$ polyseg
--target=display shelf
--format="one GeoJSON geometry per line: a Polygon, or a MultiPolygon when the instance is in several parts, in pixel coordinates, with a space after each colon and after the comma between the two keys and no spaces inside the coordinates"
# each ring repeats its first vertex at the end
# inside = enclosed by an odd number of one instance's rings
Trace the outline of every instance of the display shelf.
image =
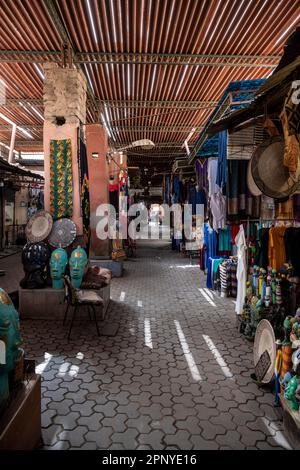
{"type": "Polygon", "coordinates": [[[34,374],[28,382],[24,382],[23,386],[17,391],[12,401],[4,412],[0,419],[0,450],[32,450],[38,447],[41,443],[41,376],[34,374]]]}
{"type": "Polygon", "coordinates": [[[297,411],[293,410],[290,406],[289,401],[285,399],[282,393],[280,395],[280,399],[283,411],[283,419],[284,429],[290,443],[293,449],[300,450],[300,415],[299,410],[297,411]]]}

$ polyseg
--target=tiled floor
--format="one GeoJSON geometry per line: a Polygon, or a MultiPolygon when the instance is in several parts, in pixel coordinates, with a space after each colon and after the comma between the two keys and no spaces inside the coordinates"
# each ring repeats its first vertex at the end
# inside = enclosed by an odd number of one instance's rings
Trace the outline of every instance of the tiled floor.
{"type": "Polygon", "coordinates": [[[136,258],[126,262],[126,271],[123,278],[113,280],[110,318],[120,323],[117,336],[95,336],[94,325],[82,323],[73,329],[73,339],[68,344],[65,331],[60,322],[22,321],[26,352],[36,358],[43,377],[42,421],[44,444],[47,449],[214,449],[265,449],[290,448],[282,431],[281,412],[273,407],[273,396],[258,389],[249,376],[253,372],[252,357],[252,345],[237,333],[233,302],[229,299],[220,299],[204,288],[204,279],[198,268],[180,255],[170,251],[168,244],[161,242],[144,242],[136,258]]]}

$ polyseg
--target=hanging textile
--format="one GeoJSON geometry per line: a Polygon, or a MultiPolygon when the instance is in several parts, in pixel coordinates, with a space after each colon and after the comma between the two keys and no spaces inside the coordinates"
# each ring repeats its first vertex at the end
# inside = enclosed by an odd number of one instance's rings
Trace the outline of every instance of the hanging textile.
{"type": "Polygon", "coordinates": [[[219,252],[231,252],[232,250],[232,239],[230,225],[227,225],[225,229],[219,231],[219,252]]]}
{"type": "Polygon", "coordinates": [[[208,260],[207,270],[206,287],[211,289],[215,289],[216,287],[216,281],[219,276],[218,275],[218,269],[224,258],[222,257],[209,257],[208,260]]]}
{"type": "Polygon", "coordinates": [[[170,203],[170,178],[169,176],[165,176],[165,181],[164,198],[164,203],[169,205],[170,203]]]}
{"type": "Polygon", "coordinates": [[[118,184],[115,184],[109,183],[109,202],[115,209],[116,213],[120,212],[119,211],[119,188],[118,184]]]}
{"type": "Polygon", "coordinates": [[[173,181],[173,203],[178,203],[182,201],[182,184],[180,181],[178,176],[174,176],[173,181]]]}
{"type": "Polygon", "coordinates": [[[205,269],[206,269],[208,265],[208,261],[209,257],[213,257],[216,256],[217,252],[217,239],[216,232],[210,227],[209,223],[205,223],[204,226],[204,235],[205,255],[205,269]]]}
{"type": "MultiPolygon", "coordinates": [[[[247,161],[243,160],[228,160],[228,182],[227,186],[228,206],[228,215],[239,215],[240,213],[245,214],[246,210],[247,181],[247,161]]],[[[248,197],[249,200],[249,194],[248,197]]]]}
{"type": "Polygon", "coordinates": [[[228,215],[238,215],[239,211],[239,170],[238,161],[232,160],[228,160],[228,175],[229,173],[228,180],[227,190],[228,202],[228,215]]]}
{"type": "Polygon", "coordinates": [[[231,297],[236,298],[237,294],[237,267],[238,261],[235,259],[228,259],[223,261],[219,268],[220,272],[221,292],[221,297],[231,297]]]}
{"type": "Polygon", "coordinates": [[[275,216],[275,206],[274,199],[264,195],[262,195],[261,198],[261,213],[260,215],[261,219],[266,220],[274,220],[275,216]]]}
{"type": "Polygon", "coordinates": [[[242,313],[246,292],[247,268],[246,261],[246,247],[247,249],[246,243],[245,234],[243,225],[240,225],[240,229],[235,239],[235,243],[238,249],[238,263],[236,277],[237,275],[237,295],[235,311],[239,315],[242,313]]]}
{"type": "Polygon", "coordinates": [[[224,191],[226,188],[227,181],[228,177],[227,160],[227,130],[226,130],[219,133],[218,148],[218,162],[217,177],[216,181],[218,186],[224,191]]]}
{"type": "Polygon", "coordinates": [[[196,160],[195,166],[197,178],[197,183],[199,190],[202,190],[207,191],[208,189],[208,179],[209,175],[208,173],[209,159],[205,158],[207,159],[202,160],[200,159],[196,160]]]}
{"type": "Polygon", "coordinates": [[[210,206],[213,218],[213,228],[216,232],[220,229],[225,229],[226,227],[226,198],[222,193],[220,189],[219,189],[217,193],[213,194],[210,199],[210,206]]]}
{"type": "Polygon", "coordinates": [[[287,201],[282,203],[275,203],[275,217],[276,219],[285,220],[290,220],[294,219],[294,207],[293,200],[292,198],[287,201]]]}
{"type": "Polygon", "coordinates": [[[286,227],[282,226],[280,227],[271,227],[269,234],[269,265],[274,269],[279,270],[285,262],[286,260],[285,245],[284,238],[286,227]]]}
{"type": "Polygon", "coordinates": [[[72,164],[71,139],[67,139],[65,140],[51,140],[50,143],[50,212],[54,220],[61,218],[71,218],[73,214],[73,185],[72,164]]]}
{"type": "Polygon", "coordinates": [[[83,230],[86,241],[88,244],[90,232],[90,208],[89,185],[88,164],[87,160],[86,145],[80,137],[79,142],[79,157],[80,177],[81,199],[81,209],[83,221],[83,230]]]}
{"type": "Polygon", "coordinates": [[[258,230],[257,239],[257,251],[254,264],[267,270],[267,269],[269,265],[269,228],[261,228],[258,230]]]}
{"type": "MultiPolygon", "coordinates": [[[[202,207],[203,205],[203,215],[204,213],[205,215],[206,207],[206,198],[205,191],[203,190],[198,191],[195,186],[194,186],[189,189],[188,202],[191,206],[193,216],[197,214],[197,205],[202,207]]],[[[199,215],[201,215],[202,214],[201,209],[200,207],[199,208],[199,215]]]]}
{"type": "Polygon", "coordinates": [[[216,182],[217,180],[218,163],[218,159],[213,158],[209,158],[207,169],[208,181],[209,186],[208,191],[209,197],[210,197],[217,192],[218,188],[218,186],[216,182]]]}
{"type": "Polygon", "coordinates": [[[247,182],[247,173],[248,161],[244,160],[237,161],[238,165],[238,188],[239,212],[245,213],[246,209],[246,204],[247,182]]]}

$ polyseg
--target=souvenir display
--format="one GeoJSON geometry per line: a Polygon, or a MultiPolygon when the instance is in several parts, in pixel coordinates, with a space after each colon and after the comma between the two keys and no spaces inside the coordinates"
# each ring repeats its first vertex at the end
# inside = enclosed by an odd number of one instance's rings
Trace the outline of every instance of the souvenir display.
{"type": "Polygon", "coordinates": [[[54,289],[64,289],[64,281],[63,279],[68,261],[68,257],[66,252],[63,248],[58,248],[52,252],[50,262],[50,271],[54,289]]]}
{"type": "Polygon", "coordinates": [[[77,231],[75,223],[71,220],[66,218],[62,218],[54,222],[51,232],[48,239],[50,245],[56,248],[65,248],[72,244],[76,237],[77,231]]]}
{"type": "Polygon", "coordinates": [[[22,366],[24,351],[20,348],[22,341],[20,333],[19,316],[9,296],[4,290],[0,288],[0,413],[4,410],[9,398],[9,378],[16,369],[19,369],[18,374],[14,374],[14,382],[22,379],[22,366]]]}
{"type": "Polygon", "coordinates": [[[64,140],[51,140],[50,143],[50,212],[54,220],[59,220],[57,219],[72,217],[73,213],[73,185],[72,160],[71,139],[64,140]]]}
{"type": "Polygon", "coordinates": [[[37,243],[27,243],[24,247],[22,253],[22,259],[23,267],[25,274],[24,278],[20,282],[20,287],[27,289],[36,289],[45,287],[46,283],[46,273],[45,269],[49,260],[50,252],[47,244],[43,242],[37,243]]]}
{"type": "Polygon", "coordinates": [[[28,241],[33,243],[42,241],[46,239],[50,233],[52,229],[53,221],[51,214],[45,211],[38,211],[31,217],[27,225],[25,230],[26,236],[28,241]]]}
{"type": "Polygon", "coordinates": [[[72,251],[71,256],[69,261],[70,269],[71,280],[72,284],[75,288],[79,288],[81,285],[84,273],[85,268],[87,264],[88,260],[85,250],[79,246],[74,250],[72,251]]]}

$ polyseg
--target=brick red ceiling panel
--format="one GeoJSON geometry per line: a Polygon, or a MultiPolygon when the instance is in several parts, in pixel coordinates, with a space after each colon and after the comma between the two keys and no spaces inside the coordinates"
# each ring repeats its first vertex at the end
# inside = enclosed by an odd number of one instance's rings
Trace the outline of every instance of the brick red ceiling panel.
{"type": "MultiPolygon", "coordinates": [[[[267,77],[273,69],[264,65],[277,63],[287,37],[300,22],[300,2],[295,0],[65,0],[52,0],[51,4],[62,24],[75,52],[88,52],[168,54],[169,65],[126,63],[81,64],[96,98],[107,103],[105,114],[111,130],[113,145],[126,144],[141,138],[151,138],[158,146],[147,155],[158,156],[172,156],[182,152],[181,146],[193,127],[197,128],[190,142],[195,140],[200,129],[206,122],[216,101],[220,98],[230,81],[267,77]],[[171,54],[206,54],[215,65],[170,65],[173,60],[171,54]],[[230,58],[231,65],[225,66],[216,64],[225,60],[216,55],[265,56],[264,60],[252,58],[252,66],[248,66],[247,58],[230,58]],[[138,100],[158,103],[144,106],[134,104],[138,100]],[[206,102],[201,106],[189,106],[187,102],[206,102]],[[167,101],[173,102],[168,108],[161,104],[167,101]],[[118,107],[113,106],[113,101],[121,101],[118,107]],[[177,101],[184,102],[185,106],[176,106],[177,101]]],[[[0,50],[60,51],[62,47],[61,35],[43,0],[0,0],[0,50]]],[[[43,82],[36,64],[30,63],[11,63],[1,62],[0,67],[0,76],[7,84],[7,98],[42,99],[43,82]]],[[[1,108],[1,112],[21,125],[32,126],[30,132],[36,140],[42,140],[42,120],[31,108],[15,107],[1,108]]],[[[92,108],[88,109],[87,121],[95,120],[92,108]]],[[[34,107],[39,113],[43,113],[42,102],[34,107]]],[[[48,56],[37,56],[36,61],[48,60],[48,56]]],[[[2,126],[0,133],[1,140],[7,135],[2,126]]]]}

